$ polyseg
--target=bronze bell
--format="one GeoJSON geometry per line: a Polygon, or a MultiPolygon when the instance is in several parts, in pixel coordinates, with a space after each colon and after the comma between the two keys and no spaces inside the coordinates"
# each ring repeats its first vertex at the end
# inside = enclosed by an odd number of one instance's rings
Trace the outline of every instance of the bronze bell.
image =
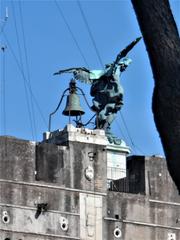
{"type": "Polygon", "coordinates": [[[81,107],[80,105],[80,101],[79,96],[75,93],[77,92],[70,92],[70,93],[67,97],[66,106],[63,112],[62,113],[63,115],[68,116],[80,116],[84,114],[85,113],[81,107]]]}

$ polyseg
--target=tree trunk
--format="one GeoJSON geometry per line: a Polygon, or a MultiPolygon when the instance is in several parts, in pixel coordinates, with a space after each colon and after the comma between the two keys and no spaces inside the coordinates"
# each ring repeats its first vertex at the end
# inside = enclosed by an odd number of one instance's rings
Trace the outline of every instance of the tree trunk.
{"type": "Polygon", "coordinates": [[[148,52],[151,65],[155,82],[152,107],[153,109],[155,123],[160,136],[166,157],[169,171],[179,191],[180,191],[180,41],[177,28],[172,14],[168,0],[131,0],[134,7],[139,24],[145,43],[148,52]]]}

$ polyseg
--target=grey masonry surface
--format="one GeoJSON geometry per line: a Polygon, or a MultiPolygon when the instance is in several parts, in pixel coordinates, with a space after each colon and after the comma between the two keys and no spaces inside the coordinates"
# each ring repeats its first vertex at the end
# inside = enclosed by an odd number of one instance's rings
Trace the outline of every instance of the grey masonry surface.
{"type": "MultiPolygon", "coordinates": [[[[116,240],[171,240],[170,236],[175,236],[175,240],[180,239],[180,198],[175,186],[167,170],[166,162],[163,158],[159,157],[132,156],[127,159],[128,178],[126,184],[126,192],[111,191],[107,186],[107,153],[105,145],[73,141],[63,142],[59,145],[45,141],[41,143],[37,143],[19,139],[12,137],[0,137],[0,240],[41,240],[64,239],[80,239],[87,240],[91,239],[116,240]],[[83,219],[81,210],[80,199],[85,198],[102,199],[102,204],[99,222],[102,226],[102,231],[99,231],[97,225],[97,218],[95,226],[92,223],[93,219],[87,216],[87,223],[82,226],[83,219]],[[48,204],[48,209],[35,220],[35,216],[38,201],[48,204]],[[85,176],[85,170],[90,165],[94,170],[94,177],[90,182],[85,176]],[[64,231],[60,226],[60,220],[61,216],[68,220],[68,230],[64,231]],[[81,237],[82,231],[81,227],[87,227],[87,239],[81,237]],[[122,235],[118,238],[114,236],[114,229],[120,228],[122,235]],[[8,215],[9,223],[4,223],[3,218],[5,211],[8,215]],[[93,231],[98,231],[103,234],[98,237],[93,231]],[[93,159],[89,158],[89,153],[93,154],[93,159]]],[[[116,186],[118,183],[116,179],[112,184],[116,186]]],[[[97,200],[98,205],[101,200],[97,200]]],[[[87,213],[83,213],[85,217],[87,213]]],[[[82,230],[86,233],[86,229],[82,230]]]]}

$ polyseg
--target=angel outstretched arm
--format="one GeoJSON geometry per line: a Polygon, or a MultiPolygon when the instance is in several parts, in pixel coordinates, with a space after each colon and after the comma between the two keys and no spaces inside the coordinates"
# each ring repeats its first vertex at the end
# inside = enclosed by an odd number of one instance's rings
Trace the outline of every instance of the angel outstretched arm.
{"type": "Polygon", "coordinates": [[[56,75],[66,73],[75,73],[73,72],[78,71],[82,70],[80,71],[90,72],[87,68],[83,67],[75,67],[71,68],[60,70],[57,72],[53,74],[56,75]]]}
{"type": "Polygon", "coordinates": [[[76,68],[72,68],[61,70],[55,73],[54,74],[54,75],[66,73],[73,73],[73,75],[75,79],[85,83],[92,83],[92,82],[90,78],[90,74],[91,72],[86,68],[82,67],[78,67],[76,68]]]}
{"type": "Polygon", "coordinates": [[[89,84],[93,84],[93,81],[98,79],[105,74],[106,74],[106,71],[104,70],[89,70],[83,67],[78,67],[80,68],[71,68],[63,70],[61,70],[53,74],[56,75],[66,73],[73,73],[74,78],[77,80],[81,81],[81,82],[89,84]]]}

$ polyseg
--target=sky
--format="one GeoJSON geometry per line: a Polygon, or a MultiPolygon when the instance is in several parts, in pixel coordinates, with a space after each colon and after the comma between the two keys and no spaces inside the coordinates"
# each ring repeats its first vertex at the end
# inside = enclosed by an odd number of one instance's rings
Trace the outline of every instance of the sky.
{"type": "MultiPolygon", "coordinates": [[[[49,114],[54,111],[64,91],[67,87],[73,75],[68,74],[53,76],[55,71],[72,67],[85,67],[89,69],[102,69],[102,64],[110,63],[114,61],[118,53],[132,41],[141,35],[137,20],[130,0],[107,0],[79,1],[30,0],[18,1],[0,0],[0,46],[6,49],[0,52],[0,125],[0,134],[35,141],[42,141],[44,132],[48,131],[48,124],[49,114]],[[5,22],[6,8],[8,8],[8,18],[5,22]]],[[[125,141],[127,145],[131,147],[132,154],[149,155],[164,155],[159,136],[154,123],[152,111],[152,97],[154,82],[152,73],[146,49],[142,39],[127,56],[132,59],[132,63],[121,76],[120,80],[124,90],[124,106],[111,126],[114,134],[125,141]]],[[[63,129],[70,120],[61,114],[67,102],[64,98],[59,110],[52,118],[51,130],[63,129]]],[[[180,0],[173,0],[169,2],[179,29],[180,23],[180,0]]],[[[82,106],[86,113],[83,117],[83,122],[87,122],[93,114],[88,108],[81,95],[80,97],[82,106]]],[[[77,82],[77,86],[83,89],[91,106],[91,99],[89,92],[91,86],[77,82]]]]}

